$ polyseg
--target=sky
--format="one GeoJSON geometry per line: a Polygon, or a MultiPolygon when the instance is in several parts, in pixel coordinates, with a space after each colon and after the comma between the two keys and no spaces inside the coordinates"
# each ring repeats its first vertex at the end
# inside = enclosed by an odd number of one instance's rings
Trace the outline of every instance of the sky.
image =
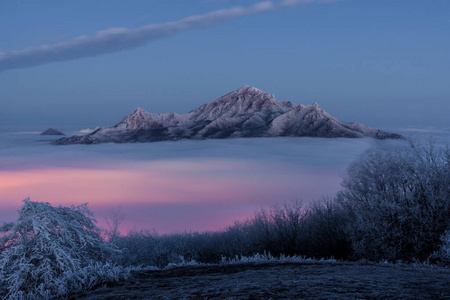
{"type": "Polygon", "coordinates": [[[319,103],[327,112],[345,121],[356,121],[380,129],[405,128],[423,130],[434,128],[449,128],[450,90],[450,0],[346,0],[330,1],[308,0],[263,1],[203,0],[177,1],[173,0],[135,1],[106,0],[50,1],[5,0],[0,3],[0,126],[35,126],[39,130],[49,127],[77,126],[83,128],[114,125],[135,108],[140,106],[152,113],[170,112],[185,113],[240,87],[247,84],[272,94],[279,100],[305,104],[319,103]]]}

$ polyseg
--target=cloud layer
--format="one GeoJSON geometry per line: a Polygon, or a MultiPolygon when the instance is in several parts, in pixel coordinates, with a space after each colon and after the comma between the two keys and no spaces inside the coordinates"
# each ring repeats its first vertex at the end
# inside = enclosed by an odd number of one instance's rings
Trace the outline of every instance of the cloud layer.
{"type": "Polygon", "coordinates": [[[333,0],[283,0],[278,2],[266,1],[257,3],[249,7],[237,7],[215,11],[202,15],[191,16],[175,22],[149,25],[134,29],[116,28],[112,28],[101,31],[92,36],[81,36],[68,41],[50,45],[44,45],[23,50],[0,52],[0,72],[20,68],[26,68],[40,65],[52,62],[66,61],[89,57],[131,49],[143,46],[154,41],[193,29],[209,27],[234,20],[234,19],[296,5],[305,5],[315,3],[333,2],[333,0]]]}
{"type": "Polygon", "coordinates": [[[367,139],[283,138],[230,139],[197,141],[190,140],[149,143],[54,146],[49,144],[48,139],[57,138],[35,134],[0,133],[0,222],[13,221],[23,198],[30,197],[34,201],[50,202],[54,205],[66,205],[88,203],[100,222],[112,207],[121,206],[126,218],[121,229],[128,231],[134,227],[154,229],[161,233],[180,231],[213,230],[250,216],[261,208],[294,200],[303,200],[305,204],[324,195],[331,195],[340,189],[340,183],[347,166],[363,152],[373,145],[405,142],[401,141],[382,141],[367,139]]]}

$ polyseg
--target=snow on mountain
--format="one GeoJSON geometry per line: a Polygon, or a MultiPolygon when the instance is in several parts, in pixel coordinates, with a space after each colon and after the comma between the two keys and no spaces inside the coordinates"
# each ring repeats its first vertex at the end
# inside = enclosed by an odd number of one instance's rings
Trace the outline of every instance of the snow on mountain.
{"type": "Polygon", "coordinates": [[[146,142],[168,140],[243,137],[309,136],[320,137],[363,137],[368,136],[380,139],[390,138],[397,139],[403,139],[401,135],[369,128],[359,123],[346,123],[332,116],[326,112],[316,103],[309,105],[299,105],[289,102],[281,102],[276,100],[274,96],[266,93],[256,88],[246,85],[214,101],[205,104],[187,114],[166,113],[160,114],[150,113],[139,107],[114,126],[109,128],[101,128],[85,136],[74,136],[60,139],[52,143],[60,145],[69,144],[86,144],[112,142],[120,143],[131,142],[146,142]]]}
{"type": "Polygon", "coordinates": [[[155,129],[158,128],[165,127],[186,126],[190,121],[183,115],[172,113],[156,114],[150,113],[143,109],[139,107],[123,119],[112,128],[123,130],[155,129]]]}
{"type": "Polygon", "coordinates": [[[140,128],[144,128],[152,126],[155,122],[153,115],[140,107],[139,107],[134,110],[134,111],[124,118],[117,124],[112,128],[114,128],[122,130],[135,130],[140,128]]]}

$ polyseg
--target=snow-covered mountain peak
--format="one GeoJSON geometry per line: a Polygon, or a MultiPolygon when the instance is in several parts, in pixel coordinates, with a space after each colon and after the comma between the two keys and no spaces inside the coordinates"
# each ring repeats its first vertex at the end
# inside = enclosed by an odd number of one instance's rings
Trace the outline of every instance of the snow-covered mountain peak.
{"type": "Polygon", "coordinates": [[[311,107],[316,111],[321,112],[319,113],[324,113],[324,111],[321,106],[317,103],[316,102],[314,103],[309,107],[311,107]]]}
{"type": "Polygon", "coordinates": [[[225,138],[230,137],[265,137],[288,136],[339,137],[360,137],[369,136],[381,139],[389,138],[402,139],[400,135],[369,128],[359,123],[346,123],[332,116],[326,112],[316,103],[309,105],[299,105],[289,102],[281,102],[276,100],[274,95],[269,94],[250,86],[246,85],[234,91],[211,102],[205,104],[187,114],[180,115],[175,113],[153,114],[139,107],[137,108],[114,127],[99,129],[85,136],[76,136],[59,139],[53,143],[58,144],[85,144],[111,142],[123,143],[128,142],[144,142],[185,139],[225,138]]]}
{"type": "Polygon", "coordinates": [[[244,86],[233,92],[230,94],[236,94],[237,97],[241,96],[246,98],[250,100],[266,99],[270,99],[272,101],[276,101],[274,96],[273,94],[269,94],[257,88],[251,86],[245,85],[244,86]]]}
{"type": "Polygon", "coordinates": [[[137,107],[132,113],[132,114],[137,113],[148,113],[146,110],[140,107],[137,107]]]}
{"type": "Polygon", "coordinates": [[[127,118],[132,119],[130,118],[146,119],[150,117],[151,115],[151,113],[150,113],[144,109],[140,107],[138,107],[131,113],[125,118],[127,118]]]}
{"type": "Polygon", "coordinates": [[[280,114],[293,107],[277,101],[273,95],[271,95],[251,86],[246,85],[230,93],[225,95],[214,101],[205,104],[189,113],[189,117],[195,120],[201,119],[210,120],[215,120],[219,118],[231,120],[233,118],[249,114],[258,113],[262,113],[268,110],[274,110],[275,114],[280,114]]]}
{"type": "Polygon", "coordinates": [[[123,119],[116,125],[114,127],[118,127],[128,129],[134,129],[142,127],[149,123],[153,118],[152,119],[152,114],[148,112],[144,109],[140,107],[136,108],[136,109],[123,119]]]}
{"type": "Polygon", "coordinates": [[[218,99],[224,101],[225,99],[232,100],[232,102],[236,102],[240,103],[244,102],[249,105],[251,104],[259,106],[263,103],[267,105],[273,104],[277,105],[281,104],[275,98],[274,94],[269,94],[257,88],[251,86],[245,85],[237,90],[223,97],[218,99]]]}
{"type": "Polygon", "coordinates": [[[262,94],[262,93],[266,94],[265,92],[259,89],[248,85],[245,85],[243,86],[234,92],[236,92],[238,94],[252,93],[257,94],[262,94]]]}

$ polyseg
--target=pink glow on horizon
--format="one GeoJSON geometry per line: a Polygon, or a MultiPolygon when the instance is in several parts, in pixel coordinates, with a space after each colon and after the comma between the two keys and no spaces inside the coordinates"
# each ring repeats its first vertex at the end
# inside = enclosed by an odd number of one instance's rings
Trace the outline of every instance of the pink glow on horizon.
{"type": "Polygon", "coordinates": [[[302,170],[239,160],[205,159],[191,159],[189,160],[174,160],[116,163],[111,168],[53,168],[0,171],[0,206],[1,210],[0,221],[11,215],[11,211],[19,209],[22,199],[29,197],[34,201],[49,202],[53,205],[76,205],[89,202],[89,206],[95,213],[101,226],[109,208],[121,206],[125,216],[122,232],[134,228],[155,228],[159,233],[188,230],[216,230],[234,221],[244,219],[263,206],[294,200],[319,198],[321,194],[332,193],[339,189],[340,174],[332,174],[315,170],[302,170]]]}

